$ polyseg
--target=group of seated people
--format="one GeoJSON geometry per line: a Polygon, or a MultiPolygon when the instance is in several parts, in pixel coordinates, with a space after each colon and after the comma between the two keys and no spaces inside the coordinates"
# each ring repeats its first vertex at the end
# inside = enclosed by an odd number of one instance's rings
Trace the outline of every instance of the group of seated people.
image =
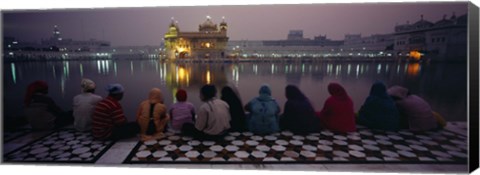
{"type": "Polygon", "coordinates": [[[83,79],[80,86],[83,92],[73,98],[73,115],[63,112],[48,95],[48,84],[43,81],[37,81],[29,85],[25,99],[25,114],[33,129],[44,130],[59,128],[72,122],[76,130],[84,132],[92,132],[93,137],[101,140],[129,138],[139,134],[142,141],[164,138],[166,129],[202,140],[212,140],[221,139],[228,132],[238,132],[249,131],[255,134],[262,135],[288,130],[296,134],[307,134],[325,129],[343,133],[356,131],[356,124],[360,124],[372,129],[395,131],[402,129],[409,129],[413,131],[424,131],[436,129],[445,126],[445,122],[439,114],[433,111],[428,103],[419,96],[411,94],[408,89],[398,86],[394,86],[387,89],[383,82],[378,81],[374,83],[367,98],[359,111],[355,114],[353,102],[345,89],[338,83],[330,83],[327,88],[330,95],[325,102],[323,107],[320,111],[316,111],[309,100],[298,87],[291,85],[286,86],[285,93],[287,99],[282,114],[279,105],[271,95],[271,88],[267,85],[262,85],[259,90],[259,95],[243,105],[236,87],[230,86],[222,87],[220,100],[216,97],[217,91],[215,85],[204,85],[200,90],[200,98],[203,104],[196,110],[193,104],[187,101],[187,92],[181,88],[176,92],[175,97],[177,102],[168,108],[164,103],[162,93],[159,88],[153,88],[148,94],[148,98],[141,102],[136,113],[136,122],[128,122],[119,101],[123,98],[124,90],[123,86],[119,84],[111,84],[107,86],[108,96],[103,98],[95,94],[96,85],[91,79],[83,79]]]}

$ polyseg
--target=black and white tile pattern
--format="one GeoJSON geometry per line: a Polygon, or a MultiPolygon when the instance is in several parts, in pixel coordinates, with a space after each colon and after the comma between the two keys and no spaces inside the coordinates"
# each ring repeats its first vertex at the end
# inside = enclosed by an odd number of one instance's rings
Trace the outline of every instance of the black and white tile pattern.
{"type": "Polygon", "coordinates": [[[357,132],[342,134],[324,131],[307,135],[296,135],[287,131],[265,136],[260,136],[247,132],[241,133],[237,132],[229,133],[222,141],[201,141],[186,137],[179,136],[172,140],[172,136],[157,141],[139,142],[123,163],[280,163],[284,162],[307,163],[348,162],[357,163],[387,163],[391,162],[398,163],[466,163],[468,157],[467,150],[467,137],[444,130],[429,132],[416,133],[408,131],[390,132],[366,129],[360,126],[357,132]]]}
{"type": "Polygon", "coordinates": [[[83,163],[93,163],[114,143],[111,141],[98,141],[94,140],[90,133],[84,133],[71,130],[64,130],[55,132],[32,143],[26,145],[4,156],[4,162],[60,162],[83,163]]]}

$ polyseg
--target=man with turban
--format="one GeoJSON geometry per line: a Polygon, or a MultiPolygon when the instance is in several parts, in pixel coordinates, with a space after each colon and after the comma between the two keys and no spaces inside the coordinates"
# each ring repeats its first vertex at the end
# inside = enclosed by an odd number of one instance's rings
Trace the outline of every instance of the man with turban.
{"type": "Polygon", "coordinates": [[[24,100],[25,108],[25,115],[27,120],[31,126],[35,130],[50,130],[62,127],[71,123],[72,119],[71,115],[65,112],[56,104],[52,98],[48,96],[48,86],[47,82],[39,80],[32,83],[27,87],[27,89],[24,100]]]}
{"type": "Polygon", "coordinates": [[[88,79],[82,79],[80,86],[82,89],[82,93],[77,95],[73,99],[73,109],[74,125],[75,129],[82,132],[91,131],[91,127],[92,117],[95,107],[98,102],[102,100],[101,96],[94,94],[95,92],[96,84],[92,80],[88,79]]]}

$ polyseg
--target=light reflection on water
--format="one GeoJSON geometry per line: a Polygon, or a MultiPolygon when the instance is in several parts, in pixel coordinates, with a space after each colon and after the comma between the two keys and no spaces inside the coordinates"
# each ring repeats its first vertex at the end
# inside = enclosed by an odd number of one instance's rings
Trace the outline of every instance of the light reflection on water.
{"type": "Polygon", "coordinates": [[[415,94],[422,96],[432,105],[433,109],[444,115],[447,120],[466,120],[466,64],[457,63],[453,64],[442,63],[434,64],[379,62],[340,62],[306,63],[242,63],[234,64],[228,63],[200,64],[196,63],[179,64],[160,62],[153,60],[130,61],[102,60],[92,61],[35,62],[17,62],[5,67],[4,75],[4,94],[4,111],[7,117],[20,115],[22,110],[22,101],[27,85],[36,80],[46,80],[50,86],[50,96],[64,109],[71,109],[72,98],[81,91],[79,84],[82,78],[90,78],[97,83],[97,94],[103,96],[107,95],[103,88],[109,83],[120,83],[124,85],[126,90],[125,96],[121,103],[128,118],[133,121],[136,109],[141,101],[147,98],[149,90],[154,87],[159,87],[164,93],[165,102],[168,106],[174,103],[174,94],[178,88],[185,88],[188,93],[188,99],[198,107],[201,103],[199,99],[199,88],[206,83],[217,84],[218,92],[223,85],[232,84],[237,86],[243,103],[258,95],[258,88],[263,84],[269,84],[272,89],[272,93],[282,107],[286,100],[284,96],[284,89],[287,84],[296,84],[309,97],[316,110],[320,110],[328,95],[327,88],[328,82],[339,82],[344,86],[354,102],[357,111],[368,95],[372,83],[376,80],[383,80],[388,86],[401,85],[407,87],[415,94]],[[61,77],[58,81],[57,76],[61,77]]]}
{"type": "Polygon", "coordinates": [[[11,63],[11,71],[13,83],[16,84],[16,76],[15,63],[11,63]]]}

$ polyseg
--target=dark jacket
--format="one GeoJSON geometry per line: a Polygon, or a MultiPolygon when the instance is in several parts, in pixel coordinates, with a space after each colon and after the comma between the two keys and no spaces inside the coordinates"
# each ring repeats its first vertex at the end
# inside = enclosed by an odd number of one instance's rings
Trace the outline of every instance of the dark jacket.
{"type": "Polygon", "coordinates": [[[395,104],[393,100],[387,93],[386,86],[381,82],[377,82],[373,84],[371,89],[370,94],[365,101],[359,112],[359,115],[357,119],[357,123],[358,123],[372,129],[376,129],[392,131],[398,131],[400,124],[399,117],[399,113],[395,104]]]}
{"type": "Polygon", "coordinates": [[[231,125],[230,131],[237,131],[241,132],[245,130],[246,128],[246,118],[244,109],[240,99],[239,98],[232,88],[228,86],[227,86],[222,89],[221,94],[221,100],[225,101],[229,106],[229,110],[231,118],[230,123],[230,127],[231,125]]]}
{"type": "Polygon", "coordinates": [[[300,134],[305,134],[313,132],[317,132],[320,131],[319,119],[315,116],[315,112],[311,104],[308,99],[296,86],[288,85],[286,89],[286,93],[287,101],[284,107],[284,112],[280,118],[280,125],[283,130],[289,130],[295,133],[300,134]]]}

